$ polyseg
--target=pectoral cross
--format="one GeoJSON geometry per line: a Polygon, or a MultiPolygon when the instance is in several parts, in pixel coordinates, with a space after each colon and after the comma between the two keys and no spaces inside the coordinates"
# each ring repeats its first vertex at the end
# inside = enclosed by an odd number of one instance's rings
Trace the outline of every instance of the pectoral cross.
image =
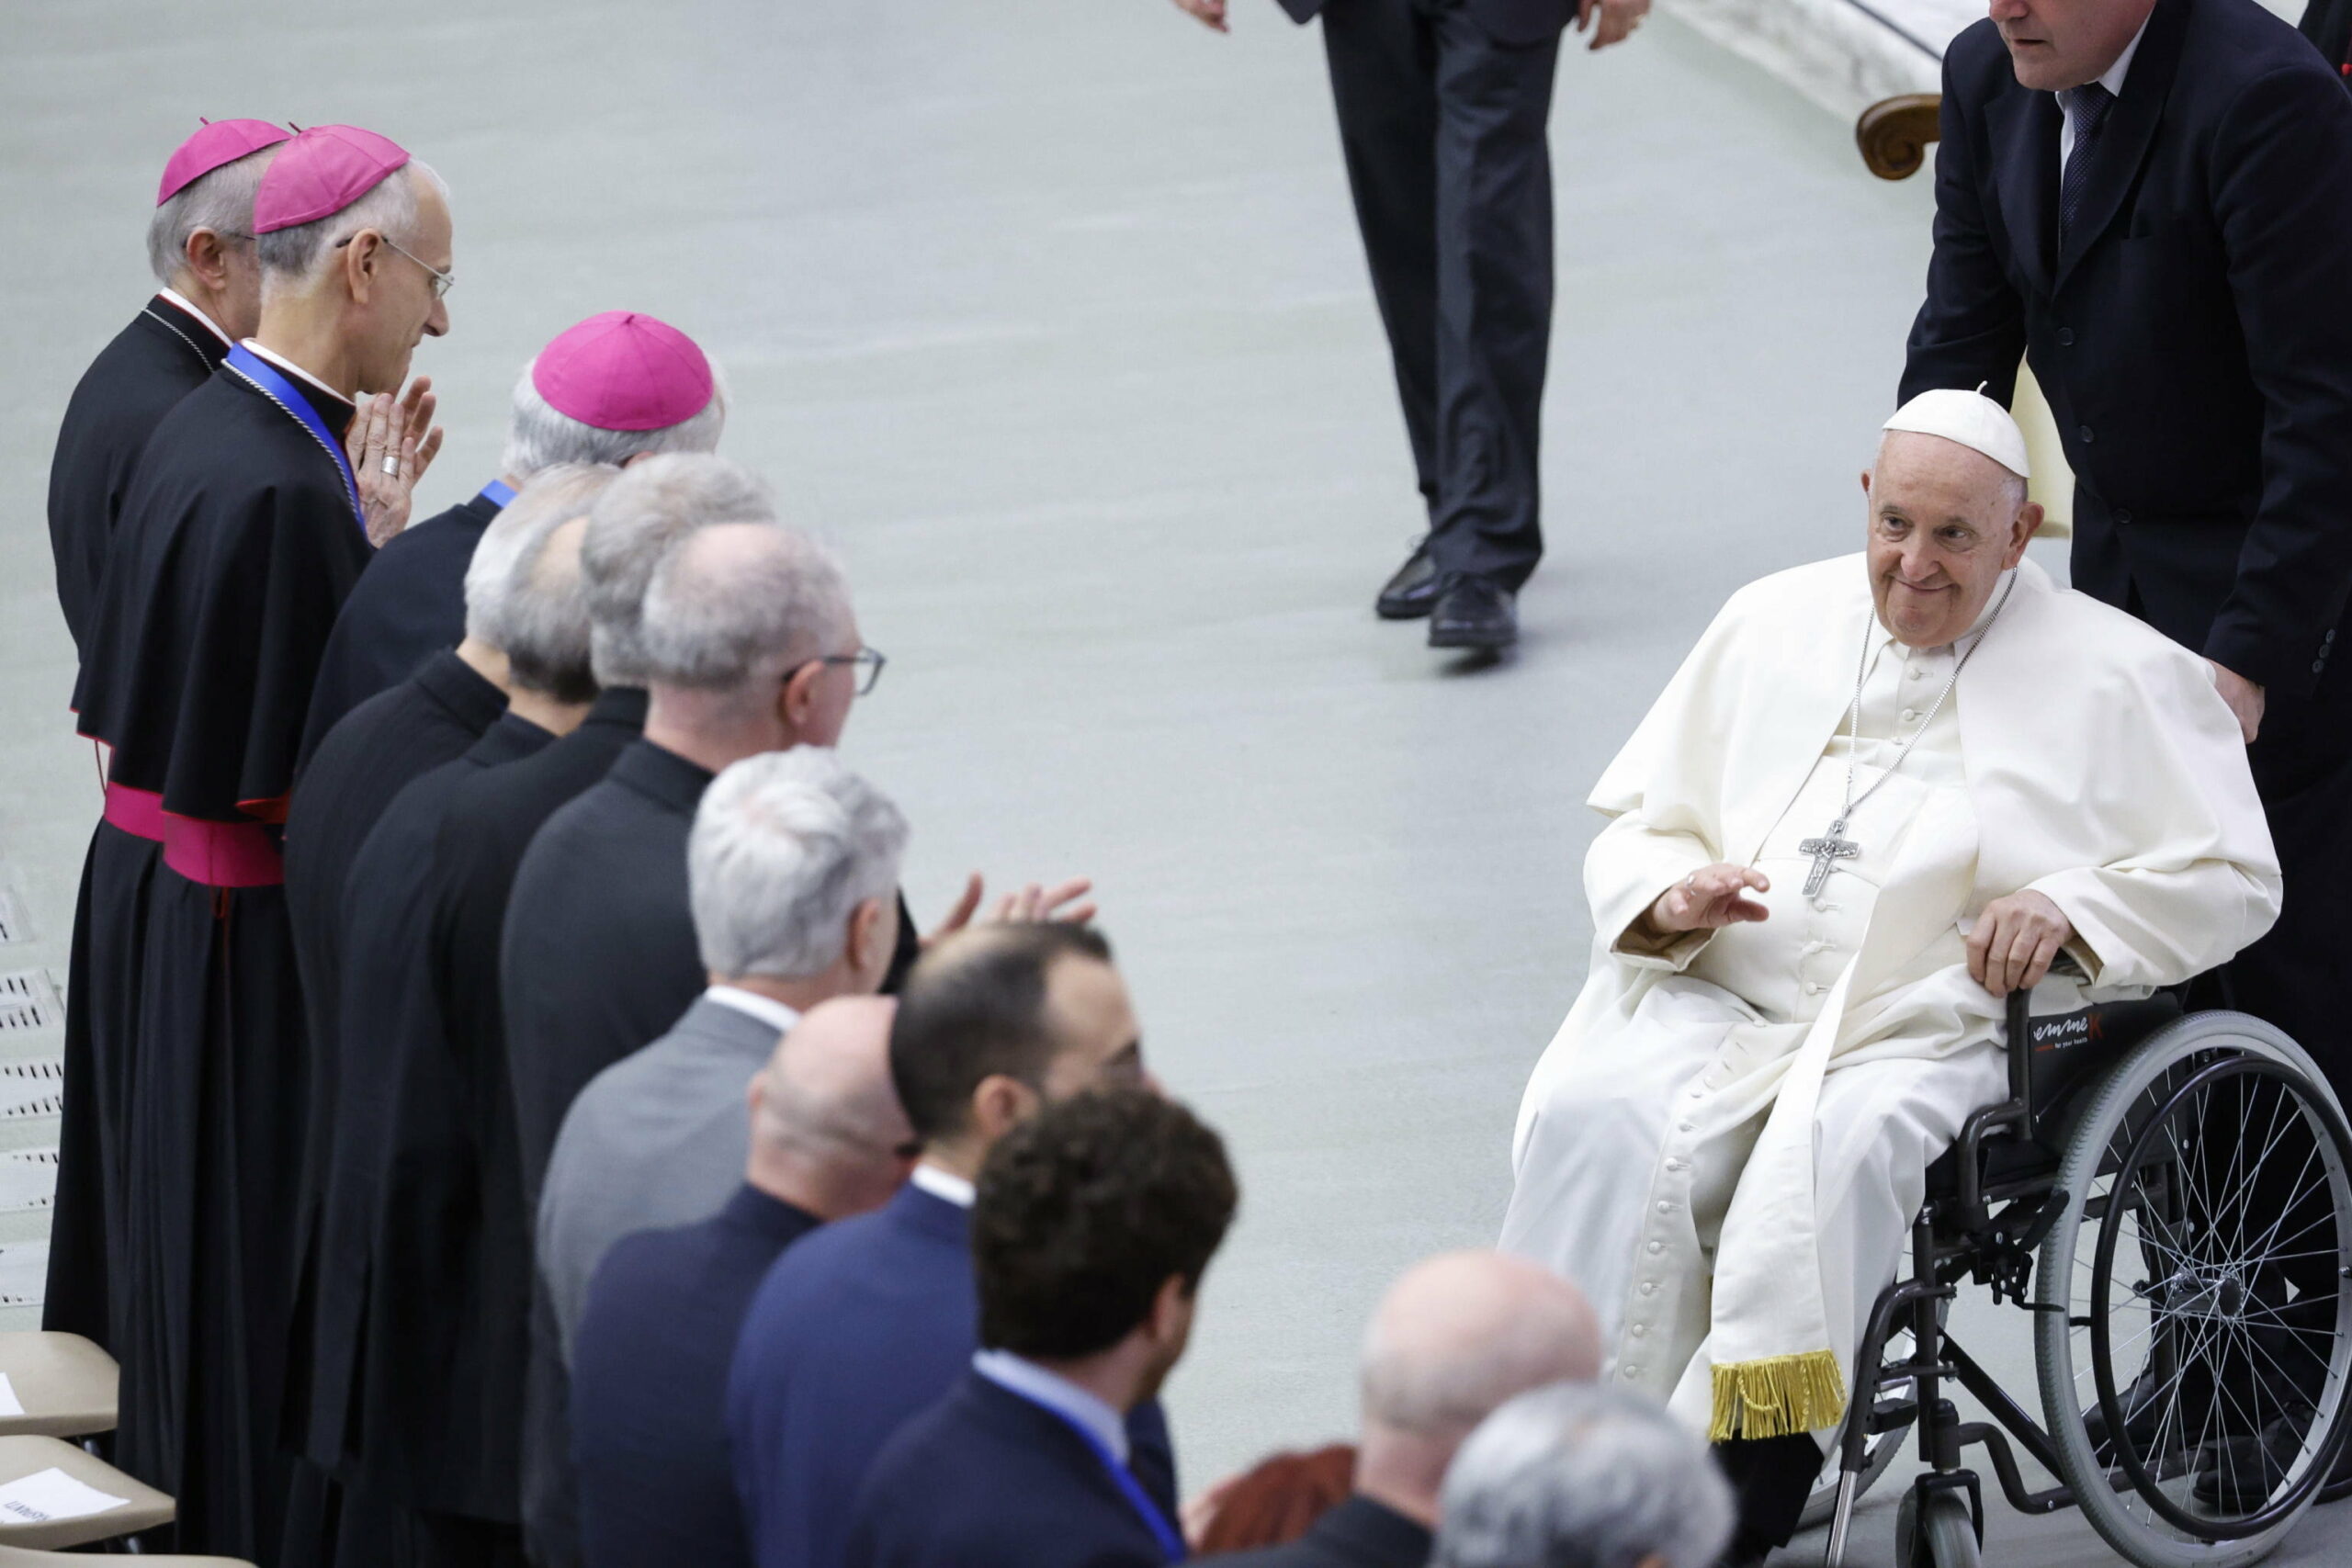
{"type": "Polygon", "coordinates": [[[1813,857],[1814,864],[1804,887],[1804,894],[1809,899],[1817,898],[1835,861],[1858,857],[1860,851],[1860,843],[1842,838],[1848,822],[1841,817],[1831,824],[1826,836],[1803,840],[1799,846],[1800,853],[1813,857]]]}

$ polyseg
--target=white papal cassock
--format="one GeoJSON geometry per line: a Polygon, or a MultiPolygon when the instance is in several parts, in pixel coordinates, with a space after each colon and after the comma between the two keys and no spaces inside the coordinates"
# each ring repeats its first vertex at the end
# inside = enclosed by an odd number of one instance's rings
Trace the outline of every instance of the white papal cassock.
{"type": "Polygon", "coordinates": [[[1863,558],[1854,555],[1776,574],[1735,594],[1600,782],[1589,803],[1610,818],[1585,863],[1596,941],[1587,984],[1529,1082],[1514,1139],[1515,1184],[1501,1244],[1566,1272],[1591,1295],[1611,1339],[1611,1377],[1655,1393],[1719,1440],[1833,1427],[1842,1412],[1860,1319],[1896,1266],[1931,1163],[1973,1109],[2002,1097],[2001,1002],[1968,976],[1964,935],[1987,902],[2028,887],[2048,896],[2073,923],[2088,999],[2144,993],[2218,964],[2267,931],[2278,909],[2278,870],[2237,728],[2201,660],[2125,615],[2053,584],[2030,562],[1917,747],[1847,825],[1860,855],[1836,863],[1816,904],[1802,892],[1813,862],[1797,849],[1839,817],[1850,755],[1857,795],[1871,788],[1951,676],[1955,649],[1908,649],[1877,625],[1863,558]],[[1654,900],[1687,874],[1715,861],[1755,865],[1770,876],[1769,918],[1645,950],[1624,933],[1654,900]],[[1868,660],[1858,740],[1847,729],[1859,660],[1868,660]]]}

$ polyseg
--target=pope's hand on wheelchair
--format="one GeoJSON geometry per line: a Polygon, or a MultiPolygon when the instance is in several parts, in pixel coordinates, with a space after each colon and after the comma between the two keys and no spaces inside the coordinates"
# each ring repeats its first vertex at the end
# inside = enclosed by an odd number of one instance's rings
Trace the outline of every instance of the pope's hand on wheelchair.
{"type": "Polygon", "coordinates": [[[1966,941],[1971,976],[1997,997],[2039,984],[2067,941],[2075,934],[2072,924],[2057,905],[2044,895],[2027,889],[1993,901],[1980,913],[1966,941]]]}

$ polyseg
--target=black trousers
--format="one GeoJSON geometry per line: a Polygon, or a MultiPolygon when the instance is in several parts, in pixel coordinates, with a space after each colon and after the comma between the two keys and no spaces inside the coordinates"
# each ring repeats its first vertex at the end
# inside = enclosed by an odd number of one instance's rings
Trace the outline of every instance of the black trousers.
{"type": "Polygon", "coordinates": [[[1386,332],[1419,487],[1429,504],[1431,557],[1440,571],[1484,575],[1517,590],[1541,556],[1538,461],[1540,416],[1553,304],[1553,206],[1546,129],[1559,39],[1509,46],[1488,36],[1456,0],[1330,0],[1320,13],[1346,166],[1378,305],[1386,332]]]}

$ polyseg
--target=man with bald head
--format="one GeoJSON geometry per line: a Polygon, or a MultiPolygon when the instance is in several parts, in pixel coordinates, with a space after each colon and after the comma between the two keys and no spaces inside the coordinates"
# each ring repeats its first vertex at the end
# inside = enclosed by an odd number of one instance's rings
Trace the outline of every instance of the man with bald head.
{"type": "Polygon", "coordinates": [[[1409,1269],[1384,1296],[1366,1335],[1361,1362],[1362,1415],[1353,1495],[1319,1519],[1303,1539],[1283,1546],[1219,1558],[1233,1568],[1420,1568],[1429,1558],[1443,1479],[1456,1450],[1488,1414],[1520,1393],[1562,1381],[1591,1382],[1602,1364],[1600,1327],[1591,1307],[1576,1287],[1532,1261],[1498,1252],[1473,1250],[1439,1255],[1409,1269]]]}
{"type": "Polygon", "coordinates": [[[1595,789],[1589,803],[1610,819],[1585,863],[1596,940],[1586,986],[1526,1090],[1515,1142],[1516,1181],[1502,1243],[1576,1279],[1600,1312],[1615,1382],[1657,1395],[1711,1438],[1742,1494],[1741,1561],[1787,1540],[1845,1404],[1862,1315],[1896,1265],[1931,1162],[2006,1085],[1999,1043],[2007,992],[2045,982],[2040,1012],[2185,981],[2260,937],[2278,910],[2279,874],[2236,723],[2203,660],[2131,617],[2052,582],[2024,554],[2041,513],[2025,499],[2025,442],[2004,409],[1974,392],[1929,391],[1890,419],[1865,490],[1865,553],[1784,571],[1743,589],[1721,613],[1595,789]]]}
{"type": "Polygon", "coordinates": [[[571,1450],[580,1481],[582,1540],[589,1568],[675,1562],[721,1568],[751,1562],[732,1482],[723,1408],[728,1364],[750,1295],[778,1255],[820,1224],[880,1207],[899,1189],[911,1166],[911,1130],[890,1086],[888,1041],[895,1004],[875,997],[841,997],[811,1006],[751,1079],[748,1168],[714,1217],[683,1228],[646,1230],[615,1243],[595,1269],[571,1342],[571,1450]]]}

